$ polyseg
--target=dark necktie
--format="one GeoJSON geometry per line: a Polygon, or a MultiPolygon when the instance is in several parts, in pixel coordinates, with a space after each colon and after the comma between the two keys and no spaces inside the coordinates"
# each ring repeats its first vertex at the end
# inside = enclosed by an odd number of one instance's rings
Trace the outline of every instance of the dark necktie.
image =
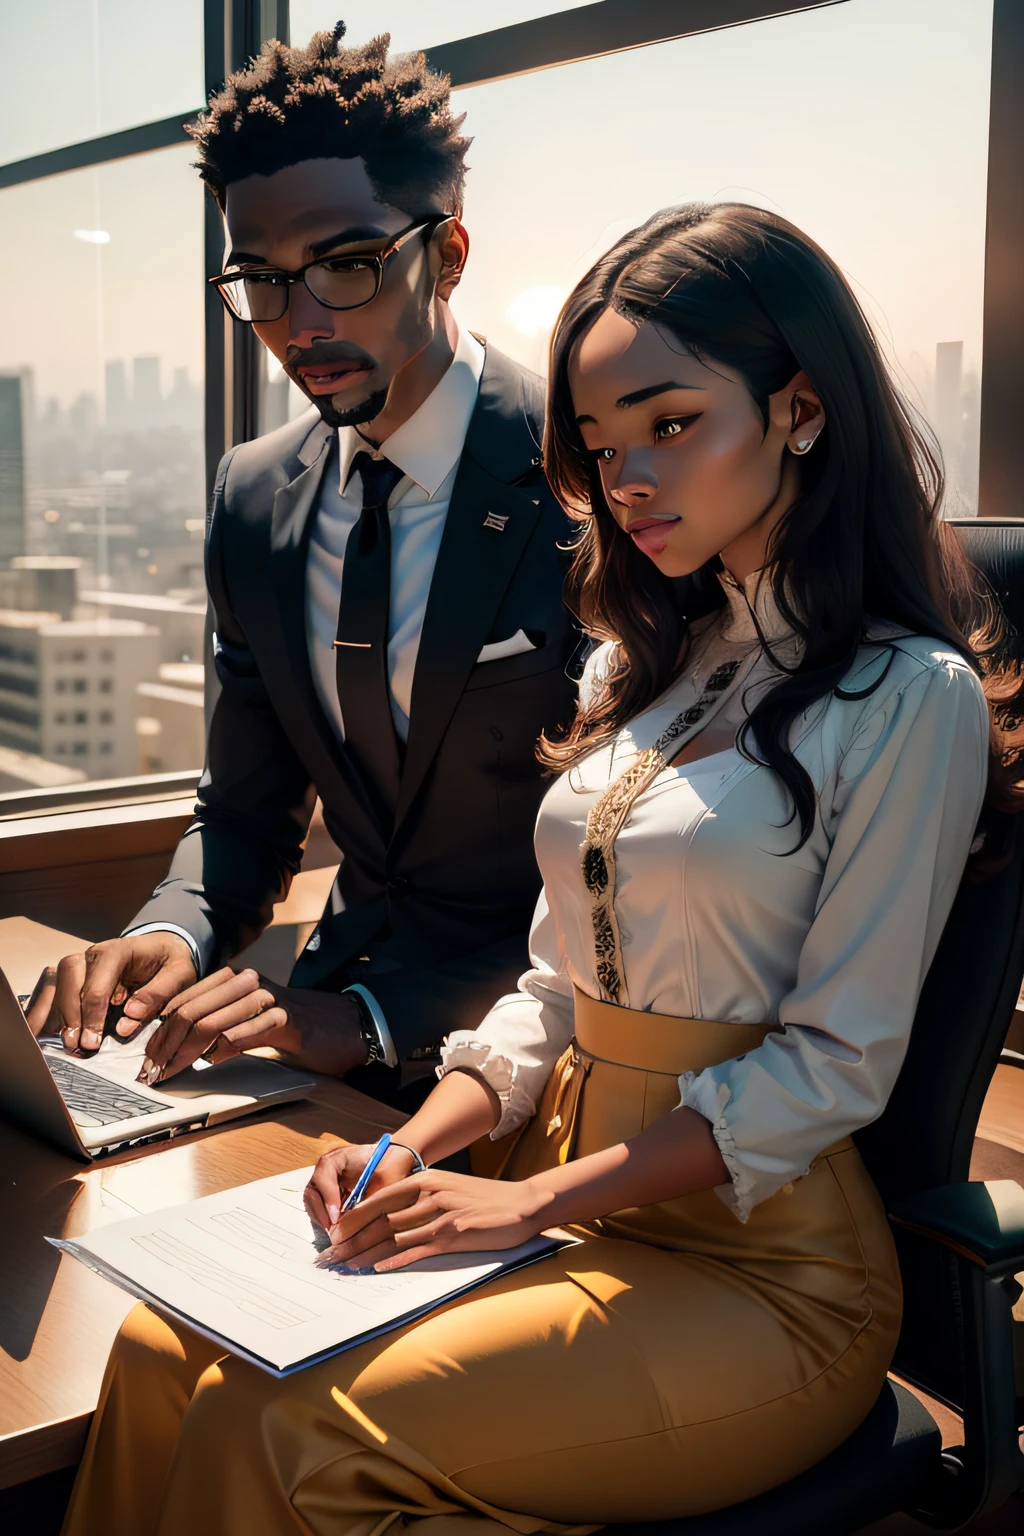
{"type": "Polygon", "coordinates": [[[353,459],[352,472],[361,475],[364,508],[346,543],[336,643],[336,678],[344,726],[346,750],[353,759],[386,829],[391,830],[399,785],[399,753],[390,706],[387,659],[389,631],[391,537],[387,501],[403,472],[387,460],[360,450],[353,459]]]}

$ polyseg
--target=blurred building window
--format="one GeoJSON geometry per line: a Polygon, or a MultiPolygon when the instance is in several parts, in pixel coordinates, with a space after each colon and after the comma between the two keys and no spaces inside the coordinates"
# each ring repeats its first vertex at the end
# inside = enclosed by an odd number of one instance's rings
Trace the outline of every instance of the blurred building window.
{"type": "Polygon", "coordinates": [[[851,0],[842,4],[524,75],[453,93],[473,140],[465,217],[474,247],[453,307],[463,321],[527,364],[544,372],[551,326],[569,289],[605,249],[660,207],[692,200],[738,199],[776,209],[816,239],[842,266],[874,324],[902,383],[939,435],[947,465],[949,513],[976,512],[977,489],[992,0],[851,0]],[[510,226],[510,209],[523,210],[518,239],[510,226]]]}
{"type": "Polygon", "coordinates": [[[10,63],[0,95],[0,162],[12,162],[63,146],[195,110],[203,105],[203,0],[73,0],[36,0],[23,4],[10,0],[2,7],[4,52],[10,63]]]}

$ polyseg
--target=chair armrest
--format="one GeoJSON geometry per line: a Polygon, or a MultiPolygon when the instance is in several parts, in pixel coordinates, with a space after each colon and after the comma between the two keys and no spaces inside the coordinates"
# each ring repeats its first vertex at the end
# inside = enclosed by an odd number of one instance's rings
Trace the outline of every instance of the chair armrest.
{"type": "MultiPolygon", "coordinates": [[[[950,1251],[949,1281],[958,1316],[963,1377],[961,1405],[966,1445],[947,1448],[942,1461],[950,1473],[915,1514],[930,1525],[956,1530],[1002,1503],[1024,1487],[1024,1458],[1019,1440],[1019,1415],[1015,1393],[1012,1307],[1021,1290],[1014,1273],[1024,1269],[1024,1190],[1012,1180],[963,1183],[935,1188],[894,1203],[888,1215],[901,1241],[901,1264],[916,1244],[935,1245],[950,1251]]],[[[897,1357],[896,1369],[927,1390],[934,1390],[923,1375],[905,1371],[897,1357]]]]}
{"type": "Polygon", "coordinates": [[[891,1222],[939,1243],[993,1275],[1024,1269],[1024,1189],[1011,1179],[950,1185],[926,1191],[895,1203],[889,1212],[891,1222]]]}

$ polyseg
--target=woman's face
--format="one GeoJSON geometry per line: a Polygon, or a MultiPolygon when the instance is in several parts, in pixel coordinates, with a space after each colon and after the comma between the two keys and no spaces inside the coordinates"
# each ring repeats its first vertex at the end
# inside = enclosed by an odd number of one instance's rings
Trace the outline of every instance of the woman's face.
{"type": "Polygon", "coordinates": [[[789,449],[816,437],[824,422],[820,404],[803,373],[770,398],[767,432],[757,405],[740,375],[723,365],[706,366],[654,323],[636,325],[612,310],[604,311],[576,346],[570,358],[569,381],[580,432],[598,466],[607,503],[618,524],[667,577],[691,574],[717,553],[739,581],[764,564],[768,537],[799,491],[799,464],[789,449]]]}

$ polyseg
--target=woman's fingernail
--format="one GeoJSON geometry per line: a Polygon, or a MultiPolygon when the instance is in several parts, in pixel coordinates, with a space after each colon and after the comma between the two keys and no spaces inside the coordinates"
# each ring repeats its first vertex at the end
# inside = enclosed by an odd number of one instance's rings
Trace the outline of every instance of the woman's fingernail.
{"type": "Polygon", "coordinates": [[[163,1068],[153,1062],[150,1058],[146,1057],[136,1080],[149,1086],[157,1082],[162,1074],[163,1068]]]}
{"type": "Polygon", "coordinates": [[[84,1050],[92,1050],[97,1049],[101,1041],[101,1037],[96,1031],[88,1029],[83,1029],[80,1038],[80,1047],[84,1050]]]}
{"type": "Polygon", "coordinates": [[[125,1005],[123,1012],[125,1016],[129,1017],[136,1020],[142,1020],[147,1016],[148,1010],[146,1004],[138,999],[130,999],[125,1005]]]}
{"type": "Polygon", "coordinates": [[[329,1204],[326,1208],[331,1225],[334,1226],[338,1222],[340,1215],[340,1206],[329,1204]]]}

